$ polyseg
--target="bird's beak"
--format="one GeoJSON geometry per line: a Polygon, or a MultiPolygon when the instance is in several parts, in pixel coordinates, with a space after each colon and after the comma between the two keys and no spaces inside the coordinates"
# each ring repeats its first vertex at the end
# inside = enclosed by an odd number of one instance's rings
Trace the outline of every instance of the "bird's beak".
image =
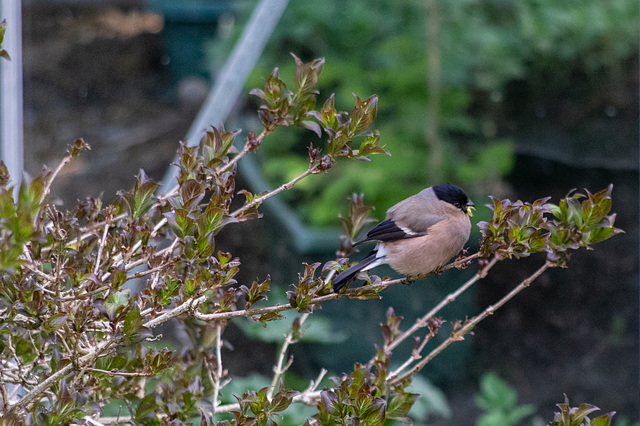
{"type": "Polygon", "coordinates": [[[474,216],[473,215],[473,210],[475,210],[475,206],[473,202],[471,201],[469,201],[466,205],[466,210],[465,208],[466,214],[470,217],[474,216]]]}

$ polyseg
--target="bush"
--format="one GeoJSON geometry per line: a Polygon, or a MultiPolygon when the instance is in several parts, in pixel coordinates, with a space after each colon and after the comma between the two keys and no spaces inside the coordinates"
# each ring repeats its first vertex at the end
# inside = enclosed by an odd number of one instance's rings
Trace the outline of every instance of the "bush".
{"type": "MultiPolygon", "coordinates": [[[[275,69],[263,88],[253,92],[263,101],[258,114],[264,126],[258,135],[250,131],[240,152],[232,146],[238,134],[209,128],[198,147],[179,146],[178,185],[162,197],[155,195],[157,185],[141,170],[132,189],[120,192],[116,201],[106,206],[100,199],[86,198],[65,213],[47,201],[51,184],[64,165],[89,147],[84,141],[77,139],[58,168],[19,185],[15,200],[6,167],[0,168],[0,283],[0,407],[4,424],[43,424],[96,423],[107,401],[126,409],[109,422],[128,421],[135,424],[183,424],[199,419],[204,426],[223,419],[223,424],[273,424],[298,404],[310,404],[315,415],[304,424],[382,423],[387,419],[404,419],[420,395],[407,390],[414,376],[446,347],[464,338],[478,323],[523,290],[548,268],[567,266],[572,249],[587,248],[618,233],[610,214],[612,186],[596,193],[571,193],[556,205],[545,199],[528,202],[491,199],[492,220],[479,224],[482,237],[480,251],[463,256],[441,269],[462,268],[478,262],[479,272],[408,328],[401,328],[401,318],[390,308],[381,329],[384,342],[371,360],[355,360],[354,370],[324,385],[325,369],[305,387],[291,390],[282,380],[291,363],[287,357],[289,347],[301,338],[316,306],[338,298],[375,299],[388,286],[406,282],[409,278],[390,280],[371,275],[368,284],[336,295],[331,289],[331,277],[349,264],[346,258],[302,265],[298,282],[286,295],[288,303],[269,303],[268,295],[279,292],[268,277],[240,286],[234,278],[242,264],[233,254],[216,251],[216,234],[233,231],[233,226],[260,217],[259,204],[308,177],[328,172],[339,158],[358,159],[386,151],[379,145],[379,133],[368,131],[377,115],[377,98],[357,99],[349,112],[335,110],[332,96],[316,109],[316,84],[325,60],[317,59],[305,64],[296,58],[295,82],[286,86],[275,69]],[[282,311],[298,312],[280,347],[269,386],[236,393],[236,403],[221,404],[221,390],[235,377],[229,377],[222,360],[223,331],[235,318],[250,318],[265,325],[283,318],[282,311]],[[326,139],[322,146],[308,146],[307,170],[275,189],[259,195],[236,189],[236,165],[243,157],[257,150],[276,128],[295,126],[309,128],[326,139]],[[435,348],[427,349],[430,339],[441,330],[444,320],[436,316],[441,309],[482,278],[502,259],[524,257],[541,252],[546,256],[538,270],[495,303],[464,321],[452,321],[451,335],[435,348]],[[195,337],[193,346],[170,351],[155,331],[171,319],[187,324],[195,337]],[[402,344],[415,346],[407,360],[393,359],[393,349],[402,344]],[[241,206],[231,207],[238,193],[245,197],[241,206]],[[134,294],[128,287],[136,280],[142,289],[134,294]]],[[[343,220],[346,235],[339,251],[348,256],[352,241],[368,221],[362,197],[353,196],[350,215],[343,220]]]]}

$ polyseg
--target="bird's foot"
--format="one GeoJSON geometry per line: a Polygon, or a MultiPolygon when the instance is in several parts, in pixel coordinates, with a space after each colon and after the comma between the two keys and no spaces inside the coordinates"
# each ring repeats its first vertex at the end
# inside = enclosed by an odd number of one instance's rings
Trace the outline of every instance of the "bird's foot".
{"type": "Polygon", "coordinates": [[[468,255],[468,249],[463,249],[458,255],[455,260],[454,262],[457,269],[465,269],[470,266],[473,262],[473,259],[468,259],[470,260],[463,261],[468,255]]]}
{"type": "Polygon", "coordinates": [[[412,275],[406,275],[403,281],[402,280],[402,284],[406,285],[410,285],[419,278],[416,277],[418,276],[412,275]]]}
{"type": "Polygon", "coordinates": [[[425,274],[407,275],[404,280],[402,284],[409,285],[415,281],[425,279],[430,276],[435,274],[439,274],[440,273],[435,271],[425,274]]]}

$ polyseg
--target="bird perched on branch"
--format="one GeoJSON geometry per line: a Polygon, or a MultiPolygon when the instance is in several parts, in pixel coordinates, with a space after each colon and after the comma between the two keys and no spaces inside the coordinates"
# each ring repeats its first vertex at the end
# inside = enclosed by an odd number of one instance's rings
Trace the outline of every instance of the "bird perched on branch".
{"type": "Polygon", "coordinates": [[[470,218],[474,204],[459,186],[448,184],[440,184],[428,188],[394,205],[387,211],[385,220],[368,232],[366,238],[355,245],[372,241],[377,242],[376,246],[364,259],[340,273],[332,281],[334,292],[338,292],[343,287],[356,278],[361,271],[366,271],[385,263],[392,267],[395,271],[408,276],[424,275],[435,271],[459,253],[469,239],[471,227],[470,218]]]}

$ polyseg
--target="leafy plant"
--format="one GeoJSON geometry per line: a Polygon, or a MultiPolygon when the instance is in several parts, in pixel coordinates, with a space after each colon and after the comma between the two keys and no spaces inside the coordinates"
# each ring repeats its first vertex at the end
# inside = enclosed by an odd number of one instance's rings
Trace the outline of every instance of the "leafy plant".
{"type": "Polygon", "coordinates": [[[584,403],[577,407],[571,407],[568,398],[565,394],[565,402],[557,405],[560,409],[560,412],[555,413],[553,422],[550,424],[553,426],[610,426],[612,417],[615,413],[613,412],[600,416],[591,420],[587,416],[592,413],[599,410],[599,408],[592,405],[584,403]]]}
{"type": "MultiPolygon", "coordinates": [[[[409,281],[405,278],[392,280],[372,276],[369,284],[337,294],[332,291],[331,278],[349,264],[346,258],[301,265],[298,281],[283,295],[267,275],[248,285],[235,281],[242,260],[216,248],[217,235],[260,217],[261,202],[291,188],[303,179],[330,171],[338,159],[363,159],[386,150],[380,146],[377,132],[367,130],[377,116],[377,96],[357,100],[349,112],[337,110],[331,95],[316,109],[316,83],[325,60],[318,59],[305,63],[297,58],[294,82],[285,84],[276,68],[261,89],[254,92],[262,102],[258,114],[263,126],[259,134],[249,132],[241,151],[232,147],[239,133],[207,128],[198,147],[179,146],[177,185],[162,197],[156,194],[157,185],[141,170],[131,190],[121,192],[111,205],[89,197],[64,212],[48,201],[51,184],[65,164],[90,147],[77,139],[58,167],[20,185],[15,200],[5,167],[0,166],[0,413],[5,424],[64,424],[99,421],[105,402],[117,407],[119,420],[139,424],[184,424],[200,420],[201,425],[275,425],[293,405],[305,404],[314,408],[304,424],[348,424],[379,425],[390,419],[406,421],[419,396],[410,386],[417,373],[446,347],[463,339],[476,325],[529,285],[548,268],[568,266],[570,250],[589,247],[622,231],[614,227],[615,215],[610,214],[612,187],[596,193],[571,193],[556,205],[543,198],[532,203],[493,199],[491,220],[479,224],[482,236],[480,251],[464,255],[441,270],[468,267],[478,259],[479,272],[408,328],[390,307],[381,327],[382,342],[370,360],[354,360],[353,371],[331,378],[332,384],[324,386],[327,370],[321,369],[305,388],[291,389],[284,378],[293,360],[287,356],[291,346],[304,338],[306,323],[317,306],[338,298],[377,299],[385,288],[409,281]],[[235,393],[233,403],[223,391],[231,379],[223,361],[224,330],[230,322],[248,318],[264,327],[282,319],[288,310],[294,319],[286,326],[268,384],[235,393]],[[307,147],[307,167],[301,174],[262,195],[236,189],[236,163],[259,148],[275,130],[296,125],[315,131],[325,140],[321,145],[307,147]],[[436,315],[505,258],[530,256],[540,251],[547,254],[542,266],[495,303],[465,321],[453,320],[450,336],[434,348],[430,343],[446,322],[436,315]],[[194,344],[176,351],[166,348],[156,330],[171,319],[186,324],[194,344]],[[403,344],[414,348],[407,360],[393,358],[394,349],[403,344]],[[136,294],[127,285],[135,279],[142,285],[136,294]]],[[[361,196],[353,196],[349,216],[343,218],[347,242],[368,222],[368,209],[361,196]]],[[[341,250],[347,255],[348,243],[343,242],[341,250]]]]}

